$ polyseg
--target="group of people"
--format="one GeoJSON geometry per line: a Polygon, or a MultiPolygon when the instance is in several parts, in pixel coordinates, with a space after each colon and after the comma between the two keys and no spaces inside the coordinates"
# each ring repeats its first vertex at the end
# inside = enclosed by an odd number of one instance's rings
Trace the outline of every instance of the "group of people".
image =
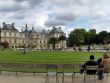
{"type": "Polygon", "coordinates": [[[93,74],[97,72],[98,76],[98,77],[101,81],[104,77],[103,74],[105,71],[106,73],[110,72],[110,58],[107,53],[104,53],[102,58],[100,58],[96,61],[93,59],[95,59],[94,55],[90,55],[90,59],[83,65],[82,64],[82,68],[80,72],[81,74],[85,71],[85,69],[87,74],[93,74]],[[97,70],[86,70],[86,67],[87,66],[98,66],[98,69],[97,70]]]}

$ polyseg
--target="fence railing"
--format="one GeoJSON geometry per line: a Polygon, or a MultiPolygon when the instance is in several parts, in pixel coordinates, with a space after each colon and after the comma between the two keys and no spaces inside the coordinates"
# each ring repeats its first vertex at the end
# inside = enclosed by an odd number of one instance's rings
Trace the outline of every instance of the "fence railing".
{"type": "MultiPolygon", "coordinates": [[[[53,65],[53,64],[52,63],[44,64],[34,64],[36,63],[32,64],[28,63],[30,64],[25,63],[27,64],[17,63],[0,63],[0,71],[16,72],[17,75],[17,72],[22,72],[35,73],[33,74],[38,73],[46,73],[47,71],[47,65],[53,65]]],[[[76,63],[71,64],[73,63],[70,64],[55,64],[54,62],[54,65],[58,65],[57,66],[57,70],[60,72],[63,72],[64,69],[63,69],[66,65],[66,71],[71,72],[79,72],[80,68],[81,68],[82,64],[76,63]],[[69,69],[71,66],[71,70],[69,69]]]]}

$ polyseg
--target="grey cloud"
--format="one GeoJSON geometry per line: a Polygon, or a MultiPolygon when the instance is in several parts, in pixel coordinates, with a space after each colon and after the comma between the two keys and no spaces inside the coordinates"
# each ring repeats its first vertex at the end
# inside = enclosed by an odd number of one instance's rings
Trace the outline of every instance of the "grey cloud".
{"type": "Polygon", "coordinates": [[[60,20],[47,20],[44,25],[48,27],[53,26],[57,26],[66,25],[67,23],[67,22],[60,20]]]}
{"type": "Polygon", "coordinates": [[[22,10],[26,8],[26,7],[20,4],[21,3],[16,3],[12,4],[10,3],[9,5],[4,3],[5,4],[0,5],[0,12],[14,12],[22,10]]]}
{"type": "Polygon", "coordinates": [[[12,0],[18,2],[26,1],[28,0],[12,0]]]}
{"type": "Polygon", "coordinates": [[[33,1],[29,0],[30,6],[33,7],[34,7],[40,4],[40,2],[41,4],[43,0],[31,0],[33,1]]]}
{"type": "Polygon", "coordinates": [[[45,20],[45,26],[59,26],[66,25],[66,24],[75,20],[76,20],[77,16],[71,13],[66,13],[68,14],[61,13],[63,14],[59,14],[53,17],[49,20],[49,18],[46,22],[45,20]]]}
{"type": "MultiPolygon", "coordinates": [[[[108,11],[109,9],[109,0],[68,0],[70,1],[66,0],[0,0],[0,18],[3,20],[17,20],[17,22],[21,22],[21,25],[23,22],[32,23],[33,20],[35,23],[36,24],[44,26],[44,25],[42,25],[44,22],[45,21],[45,26],[51,26],[68,25],[74,23],[74,21],[74,20],[79,21],[77,20],[85,21],[86,20],[80,19],[80,17],[84,17],[89,23],[92,19],[93,22],[96,22],[93,20],[103,20],[103,21],[108,18],[109,20],[110,11],[108,11]],[[49,17],[48,19],[49,14],[53,14],[49,17]],[[25,12],[20,12],[23,11],[25,12]],[[22,23],[21,21],[22,19],[22,23]],[[42,21],[43,23],[41,23],[42,21]]],[[[76,22],[75,21],[76,25],[78,25],[78,22],[76,22]]]]}
{"type": "Polygon", "coordinates": [[[24,19],[27,15],[25,13],[21,13],[20,15],[20,11],[19,13],[15,13],[11,18],[15,19],[20,20],[24,19]]]}
{"type": "Polygon", "coordinates": [[[34,7],[38,5],[44,1],[45,0],[13,0],[16,2],[20,2],[21,3],[25,1],[32,7],[34,7]]]}
{"type": "Polygon", "coordinates": [[[82,6],[87,5],[92,5],[96,3],[96,2],[100,0],[76,0],[76,3],[80,5],[84,5],[82,6]]]}
{"type": "Polygon", "coordinates": [[[18,8],[0,8],[0,11],[5,12],[17,11],[21,10],[18,8]]]}
{"type": "Polygon", "coordinates": [[[17,11],[21,10],[21,8],[16,6],[17,7],[11,6],[13,7],[0,7],[0,11],[3,12],[8,12],[17,11]]]}
{"type": "Polygon", "coordinates": [[[71,21],[76,20],[74,19],[78,16],[71,14],[73,13],[70,13],[66,14],[61,14],[56,16],[55,18],[60,20],[67,21],[71,21]]]}
{"type": "Polygon", "coordinates": [[[14,12],[12,16],[10,16],[10,18],[18,20],[21,20],[29,18],[33,18],[32,14],[33,15],[34,15],[32,11],[24,10],[20,11],[14,12]]]}

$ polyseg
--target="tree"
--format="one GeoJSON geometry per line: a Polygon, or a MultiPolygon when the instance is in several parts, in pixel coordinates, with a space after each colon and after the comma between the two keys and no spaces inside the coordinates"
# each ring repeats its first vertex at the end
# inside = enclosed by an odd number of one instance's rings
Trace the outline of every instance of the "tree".
{"type": "Polygon", "coordinates": [[[74,45],[79,45],[84,43],[84,38],[86,31],[85,29],[76,29],[72,31],[71,31],[68,38],[67,42],[68,46],[72,47],[74,45]]]}
{"type": "Polygon", "coordinates": [[[66,41],[66,37],[64,35],[60,35],[62,36],[59,36],[58,40],[61,41],[62,44],[61,49],[63,49],[63,43],[65,39],[66,41]]]}
{"type": "Polygon", "coordinates": [[[108,35],[107,31],[100,31],[102,32],[98,32],[100,33],[98,34],[100,39],[100,43],[104,44],[107,43],[108,39],[108,35]]]}
{"type": "Polygon", "coordinates": [[[90,29],[88,32],[91,34],[96,34],[96,29],[90,29]]]}
{"type": "Polygon", "coordinates": [[[53,45],[52,46],[53,52],[55,50],[55,46],[58,41],[59,40],[55,37],[51,37],[48,42],[48,43],[53,45]]]}
{"type": "Polygon", "coordinates": [[[96,30],[95,29],[91,29],[87,32],[86,33],[84,38],[85,44],[92,44],[96,43],[96,30]]]}
{"type": "Polygon", "coordinates": [[[74,38],[75,40],[73,33],[72,34],[72,30],[68,36],[67,43],[68,48],[69,47],[73,47],[73,42],[75,41],[74,38]]]}
{"type": "Polygon", "coordinates": [[[108,42],[106,43],[110,44],[110,32],[108,32],[108,42]]]}
{"type": "Polygon", "coordinates": [[[102,31],[98,33],[97,34],[95,29],[91,29],[88,31],[87,31],[84,29],[76,29],[72,31],[71,31],[68,37],[67,44],[70,48],[71,47],[74,45],[85,44],[85,45],[90,44],[106,44],[110,43],[110,32],[104,31],[102,31]]]}
{"type": "Polygon", "coordinates": [[[3,46],[4,50],[5,49],[9,47],[9,43],[6,41],[2,42],[0,42],[0,45],[3,46]]]}

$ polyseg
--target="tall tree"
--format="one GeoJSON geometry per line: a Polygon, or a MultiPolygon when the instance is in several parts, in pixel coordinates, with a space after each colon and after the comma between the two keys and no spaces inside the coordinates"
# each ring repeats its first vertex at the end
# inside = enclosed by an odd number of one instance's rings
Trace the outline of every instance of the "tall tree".
{"type": "Polygon", "coordinates": [[[98,34],[100,39],[100,43],[104,44],[107,43],[108,39],[108,35],[107,31],[100,31],[102,32],[98,32],[100,33],[98,34]]]}
{"type": "Polygon", "coordinates": [[[96,30],[95,29],[91,29],[87,32],[86,33],[86,34],[84,38],[85,44],[94,44],[96,41],[96,30]]]}
{"type": "Polygon", "coordinates": [[[86,32],[86,30],[84,29],[76,29],[72,31],[71,31],[68,38],[68,46],[72,46],[71,47],[74,45],[77,45],[85,43],[84,42],[84,36],[86,32]]]}
{"type": "Polygon", "coordinates": [[[96,29],[90,29],[88,32],[91,34],[96,34],[96,29]]]}
{"type": "Polygon", "coordinates": [[[3,46],[4,50],[5,49],[9,47],[9,43],[6,41],[2,42],[0,42],[0,45],[3,46]]]}
{"type": "Polygon", "coordinates": [[[62,44],[61,49],[63,49],[63,43],[65,39],[66,41],[66,37],[64,35],[60,35],[62,36],[59,36],[58,40],[61,41],[62,44]]]}
{"type": "Polygon", "coordinates": [[[52,46],[53,52],[55,50],[55,46],[58,41],[59,40],[55,37],[51,37],[48,42],[48,43],[53,45],[52,46]]]}

